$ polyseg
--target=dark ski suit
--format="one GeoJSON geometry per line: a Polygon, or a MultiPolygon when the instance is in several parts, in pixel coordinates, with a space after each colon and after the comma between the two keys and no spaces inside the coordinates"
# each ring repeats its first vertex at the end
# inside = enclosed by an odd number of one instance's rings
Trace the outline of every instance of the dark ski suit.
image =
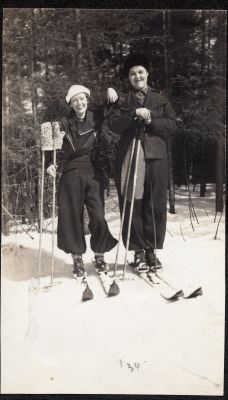
{"type": "MultiPolygon", "coordinates": [[[[130,90],[128,94],[120,96],[118,102],[107,111],[107,119],[109,127],[114,133],[121,135],[117,150],[116,160],[115,177],[121,212],[123,205],[123,190],[121,193],[121,178],[123,179],[123,170],[125,166],[124,160],[133,140],[133,137],[138,135],[141,129],[140,136],[142,147],[142,163],[139,162],[138,173],[138,183],[141,184],[141,195],[135,198],[129,248],[130,250],[153,249],[155,248],[162,249],[166,230],[167,208],[168,168],[168,160],[166,140],[175,129],[176,125],[175,117],[175,113],[173,109],[165,96],[161,95],[150,87],[148,87],[146,92],[139,96],[134,90],[130,90]],[[141,127],[136,117],[135,110],[142,107],[151,110],[151,122],[148,126],[141,123],[141,127]],[[152,205],[154,210],[154,222],[153,219],[153,214],[152,205]]],[[[128,200],[126,208],[126,213],[123,228],[123,241],[126,245],[130,203],[128,200]]]]}
{"type": "Polygon", "coordinates": [[[104,210],[101,197],[99,175],[99,168],[97,168],[98,159],[95,153],[101,138],[101,123],[97,113],[92,111],[87,110],[85,119],[82,121],[78,121],[75,113],[72,109],[68,116],[63,118],[59,121],[61,130],[65,131],[62,149],[65,159],[64,158],[63,170],[60,182],[58,201],[59,210],[58,215],[57,242],[60,249],[67,253],[82,254],[86,251],[86,245],[83,228],[83,217],[84,205],[86,206],[89,217],[89,229],[91,233],[91,248],[94,252],[101,253],[109,251],[116,245],[117,241],[111,234],[104,216],[104,210]]]}

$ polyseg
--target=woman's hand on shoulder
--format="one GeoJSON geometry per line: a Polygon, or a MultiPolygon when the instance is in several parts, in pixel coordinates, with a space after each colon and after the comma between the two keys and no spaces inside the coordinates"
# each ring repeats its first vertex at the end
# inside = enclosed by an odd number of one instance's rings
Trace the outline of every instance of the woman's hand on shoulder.
{"type": "Polygon", "coordinates": [[[107,102],[110,103],[114,103],[118,100],[118,96],[116,91],[112,88],[108,88],[107,91],[107,102]]]}
{"type": "Polygon", "coordinates": [[[56,174],[57,166],[53,164],[51,164],[47,169],[47,173],[54,178],[56,177],[56,174]]]}

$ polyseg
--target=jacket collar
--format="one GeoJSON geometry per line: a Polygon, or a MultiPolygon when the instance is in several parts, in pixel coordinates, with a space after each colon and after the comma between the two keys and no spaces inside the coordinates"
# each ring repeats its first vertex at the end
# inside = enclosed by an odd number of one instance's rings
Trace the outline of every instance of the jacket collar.
{"type": "Polygon", "coordinates": [[[133,88],[130,89],[132,92],[136,94],[141,92],[145,94],[143,95],[147,95],[149,88],[149,86],[146,86],[145,88],[138,90],[137,90],[133,88]]]}
{"type": "Polygon", "coordinates": [[[75,113],[72,109],[68,115],[68,122],[70,130],[74,132],[77,136],[77,134],[80,135],[95,128],[94,123],[93,113],[91,111],[87,110],[86,115],[83,121],[78,121],[75,113]]]}
{"type": "MultiPolygon", "coordinates": [[[[163,105],[167,103],[167,102],[166,98],[162,95],[161,95],[156,91],[149,86],[148,87],[148,91],[146,95],[145,100],[143,107],[150,109],[156,108],[163,105]]],[[[138,102],[134,91],[130,90],[125,98],[120,97],[120,99],[119,103],[121,108],[129,108],[142,107],[138,102]]]]}

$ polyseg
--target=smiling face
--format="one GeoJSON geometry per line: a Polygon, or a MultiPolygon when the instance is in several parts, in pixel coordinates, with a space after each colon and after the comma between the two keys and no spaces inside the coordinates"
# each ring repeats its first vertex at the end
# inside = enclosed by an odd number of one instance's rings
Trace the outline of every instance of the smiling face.
{"type": "Polygon", "coordinates": [[[134,89],[139,90],[146,88],[147,86],[148,73],[146,69],[142,66],[138,65],[140,66],[135,66],[130,69],[128,74],[129,80],[134,89]]]}
{"type": "Polygon", "coordinates": [[[84,118],[84,116],[85,116],[88,104],[88,99],[85,93],[80,93],[76,95],[75,95],[71,98],[70,103],[71,106],[74,110],[78,118],[84,118]]]}

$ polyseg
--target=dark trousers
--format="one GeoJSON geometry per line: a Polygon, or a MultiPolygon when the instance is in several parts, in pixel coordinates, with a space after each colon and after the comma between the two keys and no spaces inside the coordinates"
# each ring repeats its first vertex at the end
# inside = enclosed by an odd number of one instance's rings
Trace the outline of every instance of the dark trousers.
{"type": "Polygon", "coordinates": [[[59,203],[58,224],[57,235],[58,247],[67,253],[82,254],[86,251],[86,245],[83,226],[83,219],[84,205],[86,206],[90,220],[89,225],[89,229],[91,233],[91,241],[90,239],[91,248],[94,252],[103,253],[111,250],[116,245],[117,241],[111,234],[104,216],[104,211],[100,195],[100,183],[92,177],[76,176],[74,169],[63,174],[61,178],[58,203],[59,203]]]}
{"type": "MultiPolygon", "coordinates": [[[[167,216],[167,199],[168,177],[168,159],[154,159],[152,160],[146,160],[146,166],[143,198],[134,201],[129,247],[129,250],[153,249],[155,248],[162,249],[165,237],[167,216]]],[[[126,246],[130,207],[130,202],[127,202],[123,228],[123,242],[126,246]]],[[[118,194],[121,213],[122,213],[123,203],[123,197],[120,191],[120,182],[121,172],[119,167],[116,172],[116,176],[115,178],[118,194]]]]}

